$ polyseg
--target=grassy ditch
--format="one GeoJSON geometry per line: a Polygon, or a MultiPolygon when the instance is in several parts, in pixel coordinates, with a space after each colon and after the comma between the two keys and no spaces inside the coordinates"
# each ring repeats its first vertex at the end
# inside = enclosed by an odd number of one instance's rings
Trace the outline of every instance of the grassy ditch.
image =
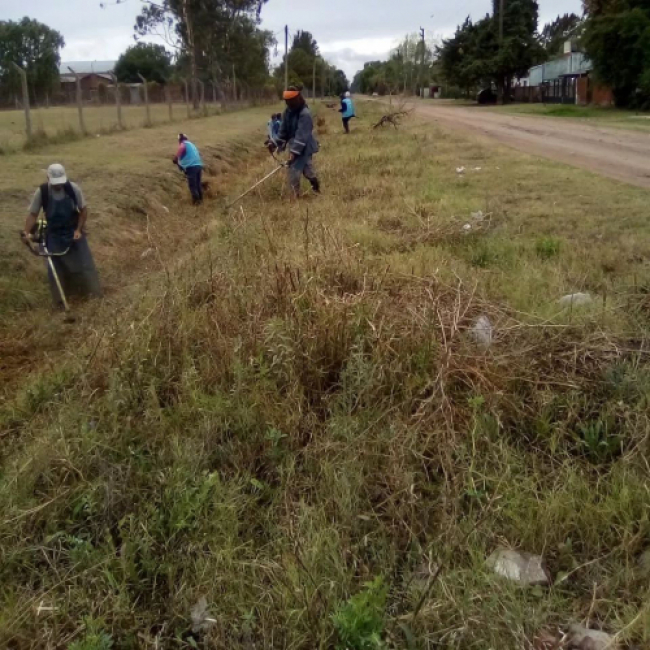
{"type": "MultiPolygon", "coordinates": [[[[46,647],[80,649],[180,647],[221,648],[529,648],[538,634],[581,620],[643,647],[650,641],[647,575],[637,561],[650,542],[647,471],[650,383],[647,351],[650,232],[646,217],[647,192],[518,154],[411,119],[401,129],[369,130],[379,108],[363,104],[351,137],[343,135],[335,112],[320,110],[322,196],[290,203],[278,177],[229,213],[213,202],[209,237],[179,257],[158,259],[159,273],[132,286],[117,309],[102,304],[80,343],[55,367],[35,376],[3,407],[0,491],[0,645],[17,650],[46,647]],[[544,554],[554,581],[552,587],[526,589],[492,574],[484,560],[500,544],[544,554]],[[491,345],[479,345],[471,331],[480,316],[492,323],[491,345]],[[574,292],[590,293],[590,304],[561,308],[557,299],[574,292]]],[[[267,170],[266,162],[231,183],[234,196],[267,170]]]]}

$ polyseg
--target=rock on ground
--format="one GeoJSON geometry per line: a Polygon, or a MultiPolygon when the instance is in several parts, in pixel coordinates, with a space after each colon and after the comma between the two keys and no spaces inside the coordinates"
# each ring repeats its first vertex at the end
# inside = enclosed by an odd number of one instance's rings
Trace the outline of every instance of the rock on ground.
{"type": "Polygon", "coordinates": [[[484,315],[479,317],[470,332],[471,336],[476,343],[485,348],[487,348],[491,346],[493,339],[493,328],[489,319],[484,315]]]}
{"type": "Polygon", "coordinates": [[[613,636],[601,631],[588,629],[580,625],[572,625],[569,630],[568,643],[568,647],[573,650],[614,650],[619,647],[613,636]]]}
{"type": "Polygon", "coordinates": [[[568,307],[572,306],[576,307],[591,304],[593,300],[592,296],[588,293],[579,293],[568,294],[560,298],[558,302],[560,306],[564,307],[568,307]]]}
{"type": "Polygon", "coordinates": [[[542,557],[521,551],[499,548],[487,559],[487,565],[497,574],[513,581],[519,582],[520,584],[533,586],[537,585],[548,586],[550,583],[550,577],[542,557]]]}

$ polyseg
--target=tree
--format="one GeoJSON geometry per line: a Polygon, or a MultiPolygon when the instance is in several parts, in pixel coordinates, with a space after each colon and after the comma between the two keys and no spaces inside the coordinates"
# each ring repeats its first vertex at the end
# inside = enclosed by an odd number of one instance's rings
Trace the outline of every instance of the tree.
{"type": "Polygon", "coordinates": [[[316,41],[310,32],[306,31],[298,30],[294,37],[291,49],[292,51],[301,50],[314,59],[318,54],[318,46],[316,41]]]}
{"type": "Polygon", "coordinates": [[[532,66],[544,60],[546,56],[537,38],[537,32],[539,8],[537,0],[509,0],[505,5],[505,12],[503,18],[503,41],[499,42],[500,0],[493,0],[493,17],[484,19],[491,23],[491,30],[484,26],[480,26],[485,30],[483,34],[487,40],[497,39],[497,45],[496,52],[487,63],[494,81],[503,94],[504,100],[508,101],[513,77],[525,76],[532,66]],[[490,36],[487,31],[492,31],[490,36]]]}
{"type": "Polygon", "coordinates": [[[590,12],[585,23],[584,42],[586,51],[593,64],[596,77],[612,88],[616,104],[621,107],[630,106],[646,107],[650,102],[650,4],[643,0],[616,0],[612,2],[589,2],[584,4],[590,12]]]}
{"type": "Polygon", "coordinates": [[[434,41],[425,42],[423,47],[421,38],[416,34],[406,36],[399,46],[392,51],[388,60],[383,62],[375,61],[365,64],[364,69],[357,73],[353,81],[353,87],[356,92],[385,94],[400,92],[414,92],[419,82],[425,87],[437,76],[436,45],[434,41]]]}
{"type": "MultiPolygon", "coordinates": [[[[298,30],[294,36],[291,47],[288,53],[289,80],[290,84],[310,88],[312,84],[314,68],[315,63],[319,73],[323,73],[325,67],[326,79],[330,79],[332,72],[319,56],[317,42],[310,32],[298,30]]],[[[286,57],[283,57],[282,63],[275,70],[276,87],[281,88],[284,84],[284,69],[286,57]]]]}
{"type": "Polygon", "coordinates": [[[578,32],[582,24],[582,19],[574,13],[568,14],[558,16],[553,22],[546,24],[540,33],[540,41],[548,56],[554,56],[560,53],[564,42],[578,32]]]}
{"type": "Polygon", "coordinates": [[[538,5],[536,0],[508,0],[503,18],[503,39],[500,38],[499,0],[493,0],[493,14],[475,23],[468,18],[463,25],[459,26],[454,37],[445,41],[439,51],[442,69],[449,84],[463,88],[468,92],[480,85],[496,85],[506,102],[510,94],[511,85],[514,78],[526,75],[530,67],[545,59],[546,55],[537,37],[538,5]]]}
{"type": "Polygon", "coordinates": [[[166,83],[171,73],[171,55],[162,45],[146,43],[139,43],[130,47],[119,57],[114,71],[119,81],[127,83],[136,83],[140,81],[138,73],[145,77],[149,81],[155,81],[159,83],[166,83]]]}
{"type": "Polygon", "coordinates": [[[45,96],[58,86],[59,80],[60,50],[66,45],[60,33],[35,20],[25,17],[20,22],[0,21],[0,91],[9,94],[19,92],[21,81],[18,73],[11,64],[16,63],[27,72],[29,90],[34,101],[45,96]]]}
{"type": "MultiPolygon", "coordinates": [[[[265,48],[272,42],[272,35],[257,28],[261,8],[268,0],[161,0],[155,1],[143,0],[144,5],[135,25],[136,38],[147,35],[157,35],[178,52],[179,61],[187,62],[194,105],[198,106],[197,80],[202,76],[205,80],[224,82],[232,72],[232,66],[243,61],[250,63],[250,52],[257,56],[257,67],[268,68],[268,53],[265,48]],[[260,51],[260,43],[264,44],[264,51],[260,51]],[[238,46],[238,52],[234,47],[235,42],[238,46]]],[[[236,74],[238,81],[249,83],[243,70],[236,74]]],[[[127,0],[116,0],[120,3],[127,0]]]]}

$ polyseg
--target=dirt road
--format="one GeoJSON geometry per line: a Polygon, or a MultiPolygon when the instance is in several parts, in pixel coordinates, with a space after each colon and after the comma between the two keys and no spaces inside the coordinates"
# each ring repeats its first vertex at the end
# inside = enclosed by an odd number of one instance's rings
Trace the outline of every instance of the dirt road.
{"type": "Polygon", "coordinates": [[[541,156],[586,169],[637,186],[650,188],[650,134],[589,125],[573,120],[557,118],[519,116],[493,112],[480,107],[459,107],[420,103],[416,107],[417,113],[445,126],[475,132],[489,137],[501,144],[535,155],[541,156]]]}

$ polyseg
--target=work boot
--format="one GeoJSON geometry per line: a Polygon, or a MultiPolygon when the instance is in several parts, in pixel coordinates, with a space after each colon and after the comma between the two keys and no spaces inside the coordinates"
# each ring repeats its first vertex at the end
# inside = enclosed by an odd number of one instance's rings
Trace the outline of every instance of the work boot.
{"type": "Polygon", "coordinates": [[[314,179],[309,179],[309,181],[312,187],[312,189],[315,193],[320,194],[320,184],[318,179],[316,178],[312,178],[314,179]]]}

